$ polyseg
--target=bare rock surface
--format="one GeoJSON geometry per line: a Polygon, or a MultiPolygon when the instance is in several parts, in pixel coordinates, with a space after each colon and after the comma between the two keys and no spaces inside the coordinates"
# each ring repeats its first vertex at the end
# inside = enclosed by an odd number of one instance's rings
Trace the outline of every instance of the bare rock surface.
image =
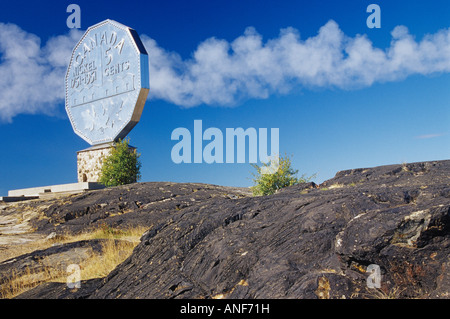
{"type": "Polygon", "coordinates": [[[376,297],[415,298],[450,298],[450,160],[356,169],[338,172],[335,177],[319,185],[308,183],[286,188],[271,196],[252,197],[247,189],[231,188],[202,184],[142,183],[96,191],[71,197],[66,203],[56,202],[44,210],[39,218],[28,221],[40,234],[76,232],[103,223],[114,226],[146,225],[148,229],[131,255],[105,278],[86,282],[73,295],[63,284],[47,283],[25,293],[22,298],[368,298],[376,297]],[[370,265],[377,265],[381,271],[381,289],[368,289],[366,268],[370,265]]]}

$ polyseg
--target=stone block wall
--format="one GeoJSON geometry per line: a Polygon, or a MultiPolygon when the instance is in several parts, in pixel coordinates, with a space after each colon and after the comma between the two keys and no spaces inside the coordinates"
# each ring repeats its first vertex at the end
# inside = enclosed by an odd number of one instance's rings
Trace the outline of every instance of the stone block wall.
{"type": "Polygon", "coordinates": [[[77,152],[77,168],[78,182],[98,182],[103,162],[104,157],[110,154],[113,147],[112,144],[103,144],[105,145],[96,146],[77,152]]]}

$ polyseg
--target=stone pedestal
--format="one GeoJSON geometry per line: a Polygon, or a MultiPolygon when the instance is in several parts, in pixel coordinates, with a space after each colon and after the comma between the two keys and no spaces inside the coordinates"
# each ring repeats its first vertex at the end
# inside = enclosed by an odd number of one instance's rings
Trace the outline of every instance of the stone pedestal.
{"type": "Polygon", "coordinates": [[[110,154],[113,147],[113,143],[108,143],[90,147],[90,148],[83,150],[77,152],[77,168],[78,182],[98,182],[103,163],[103,159],[110,154]]]}

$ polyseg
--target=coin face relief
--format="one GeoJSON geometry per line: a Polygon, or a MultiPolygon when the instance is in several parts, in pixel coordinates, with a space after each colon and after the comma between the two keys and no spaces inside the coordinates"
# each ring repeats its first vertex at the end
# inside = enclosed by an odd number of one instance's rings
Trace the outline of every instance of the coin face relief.
{"type": "Polygon", "coordinates": [[[89,28],[75,47],[72,53],[65,80],[66,93],[65,102],[65,107],[75,133],[92,145],[112,142],[125,137],[139,121],[142,113],[149,90],[148,55],[136,31],[113,20],[106,20],[89,28]]]}

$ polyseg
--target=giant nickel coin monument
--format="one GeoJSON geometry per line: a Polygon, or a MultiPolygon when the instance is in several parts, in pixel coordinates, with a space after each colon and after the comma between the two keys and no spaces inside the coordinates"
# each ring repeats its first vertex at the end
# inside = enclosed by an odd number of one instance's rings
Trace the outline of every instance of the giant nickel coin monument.
{"type": "Polygon", "coordinates": [[[65,79],[65,107],[74,131],[93,147],[78,152],[77,160],[78,164],[78,182],[84,182],[91,181],[96,183],[101,165],[102,157],[108,153],[111,147],[111,143],[125,137],[139,121],[148,95],[149,89],[148,55],[136,31],[113,20],[106,20],[93,26],[89,27],[73,50],[65,79]]]}

